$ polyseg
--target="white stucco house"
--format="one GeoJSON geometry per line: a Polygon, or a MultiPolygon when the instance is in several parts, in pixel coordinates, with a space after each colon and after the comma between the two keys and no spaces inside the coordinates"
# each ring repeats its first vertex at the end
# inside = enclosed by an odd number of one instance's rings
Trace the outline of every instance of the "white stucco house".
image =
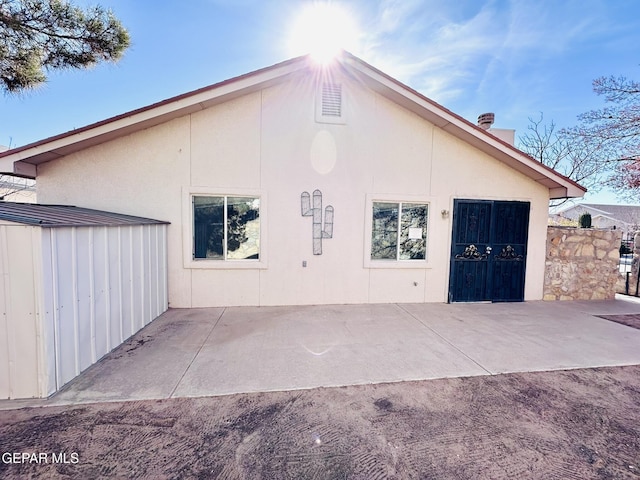
{"type": "Polygon", "coordinates": [[[548,199],[583,196],[586,189],[536,161],[500,138],[455,114],[346,52],[329,65],[321,66],[307,57],[300,57],[28,145],[0,153],[0,171],[36,179],[38,203],[69,205],[167,221],[168,304],[173,307],[404,302],[501,301],[538,300],[543,296],[548,199]]]}

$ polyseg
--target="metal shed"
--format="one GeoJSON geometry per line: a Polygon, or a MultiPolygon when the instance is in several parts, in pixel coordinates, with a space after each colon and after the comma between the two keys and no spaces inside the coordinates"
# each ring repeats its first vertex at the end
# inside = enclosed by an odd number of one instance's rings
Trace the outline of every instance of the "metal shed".
{"type": "Polygon", "coordinates": [[[0,202],[0,371],[0,398],[29,398],[49,396],[168,309],[167,279],[167,222],[71,206],[28,204],[0,202]]]}

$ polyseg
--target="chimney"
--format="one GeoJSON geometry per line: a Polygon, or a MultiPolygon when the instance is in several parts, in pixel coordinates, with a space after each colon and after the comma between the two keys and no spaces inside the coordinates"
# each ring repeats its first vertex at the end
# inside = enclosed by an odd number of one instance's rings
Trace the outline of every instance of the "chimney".
{"type": "Polygon", "coordinates": [[[511,129],[503,129],[491,128],[495,120],[495,113],[484,113],[478,116],[478,126],[494,136],[507,143],[513,146],[515,145],[515,130],[511,129]]]}
{"type": "Polygon", "coordinates": [[[484,113],[478,116],[478,126],[484,130],[488,130],[493,124],[495,120],[495,114],[493,113],[484,113]]]}

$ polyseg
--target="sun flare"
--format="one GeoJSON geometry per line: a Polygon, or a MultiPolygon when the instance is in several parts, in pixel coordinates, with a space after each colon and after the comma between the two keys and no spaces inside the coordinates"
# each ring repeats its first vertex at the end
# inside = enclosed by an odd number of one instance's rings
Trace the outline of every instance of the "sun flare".
{"type": "Polygon", "coordinates": [[[289,40],[289,49],[293,55],[309,54],[317,61],[324,64],[328,63],[342,50],[355,51],[358,42],[359,32],[352,15],[345,9],[335,4],[327,2],[315,2],[306,6],[300,13],[294,22],[289,40]]]}

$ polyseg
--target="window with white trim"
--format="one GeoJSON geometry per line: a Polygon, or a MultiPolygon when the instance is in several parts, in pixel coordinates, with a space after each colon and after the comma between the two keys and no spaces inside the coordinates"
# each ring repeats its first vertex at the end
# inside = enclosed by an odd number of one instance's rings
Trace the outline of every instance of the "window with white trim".
{"type": "Polygon", "coordinates": [[[428,213],[428,204],[411,202],[388,202],[373,202],[372,217],[371,260],[390,260],[394,261],[415,260],[426,260],[428,213]]]}
{"type": "Polygon", "coordinates": [[[198,260],[202,259],[223,261],[228,260],[258,260],[260,255],[260,198],[247,196],[208,196],[192,196],[194,229],[193,242],[193,259],[198,260]]]}

